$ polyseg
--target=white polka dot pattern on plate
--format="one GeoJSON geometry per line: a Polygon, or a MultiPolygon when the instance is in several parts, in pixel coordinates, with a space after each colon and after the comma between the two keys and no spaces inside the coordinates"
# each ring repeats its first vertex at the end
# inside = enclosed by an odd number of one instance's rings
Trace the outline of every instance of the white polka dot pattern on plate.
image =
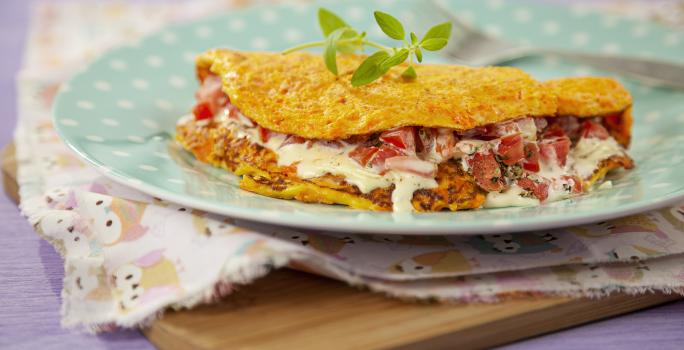
{"type": "Polygon", "coordinates": [[[59,121],[61,125],[73,127],[80,125],[79,124],[76,120],[67,118],[60,118],[59,121]]]}
{"type": "Polygon", "coordinates": [[[156,55],[151,55],[147,57],[145,61],[150,67],[156,68],[161,67],[164,63],[163,59],[160,57],[156,55]]]}
{"type": "Polygon", "coordinates": [[[121,99],[116,102],[116,104],[119,108],[129,110],[134,108],[135,107],[133,103],[129,100],[125,99],[121,99]]]}
{"type": "Polygon", "coordinates": [[[147,164],[142,164],[138,166],[141,169],[146,171],[155,172],[159,170],[158,168],[147,164]]]}
{"type": "Polygon", "coordinates": [[[173,108],[173,104],[170,102],[166,100],[162,99],[159,99],[155,101],[155,106],[160,109],[166,111],[171,111],[173,108]]]}
{"type": "Polygon", "coordinates": [[[119,126],[119,122],[116,120],[109,118],[105,118],[101,119],[101,121],[103,124],[108,126],[113,127],[119,126]]]}
{"type": "Polygon", "coordinates": [[[260,50],[264,50],[268,48],[270,44],[268,40],[269,39],[267,39],[263,37],[255,37],[252,41],[251,46],[252,48],[260,50]]]}
{"type": "Polygon", "coordinates": [[[544,21],[542,25],[542,32],[546,35],[554,35],[558,34],[559,30],[559,24],[555,21],[544,21]]]}
{"type": "Polygon", "coordinates": [[[160,126],[159,125],[156,121],[149,119],[143,119],[142,122],[143,125],[148,128],[153,129],[159,129],[160,126]]]}
{"type": "Polygon", "coordinates": [[[268,10],[263,11],[260,17],[263,23],[270,24],[275,23],[278,19],[278,15],[275,11],[271,9],[266,9],[268,10]]]}
{"type": "Polygon", "coordinates": [[[178,39],[176,35],[177,34],[175,34],[171,32],[166,32],[162,34],[161,39],[165,44],[171,45],[176,43],[178,39]]]}
{"type": "Polygon", "coordinates": [[[104,142],[104,138],[100,136],[94,135],[88,135],[87,134],[86,139],[93,142],[104,142]]]}
{"type": "Polygon", "coordinates": [[[128,68],[128,64],[125,62],[119,59],[114,59],[109,62],[109,67],[110,65],[111,69],[118,71],[123,71],[127,69],[128,68]]]}
{"type": "Polygon", "coordinates": [[[619,52],[620,52],[620,46],[616,43],[607,43],[601,48],[602,52],[609,54],[615,54],[619,52]]]}
{"type": "Polygon", "coordinates": [[[135,89],[142,90],[147,90],[149,87],[149,82],[145,80],[141,79],[134,79],[131,84],[135,89]]]}
{"type": "Polygon", "coordinates": [[[589,35],[585,32],[579,32],[572,35],[572,43],[577,46],[582,46],[586,45],[589,41],[589,35]]]}
{"type": "Polygon", "coordinates": [[[106,92],[111,91],[111,86],[108,82],[104,81],[96,81],[93,85],[93,87],[97,90],[106,92]]]}
{"type": "Polygon", "coordinates": [[[176,75],[172,75],[174,76],[169,77],[168,81],[171,86],[175,88],[181,89],[181,88],[185,87],[186,83],[187,83],[185,78],[176,75]]]}
{"type": "Polygon", "coordinates": [[[129,157],[132,156],[128,153],[123,151],[115,150],[111,152],[113,153],[112,154],[118,157],[129,157]]]}
{"type": "Polygon", "coordinates": [[[143,138],[139,136],[131,135],[126,138],[131,142],[138,143],[143,143],[145,142],[144,138],[143,138]]]}
{"type": "Polygon", "coordinates": [[[301,40],[303,36],[301,32],[297,29],[293,28],[288,28],[284,33],[284,39],[289,42],[294,43],[295,43],[301,40]]]}
{"type": "Polygon", "coordinates": [[[245,21],[239,18],[235,18],[237,19],[234,19],[230,22],[229,27],[232,31],[237,32],[239,32],[245,29],[246,26],[245,21]]]}
{"type": "Polygon", "coordinates": [[[81,100],[77,101],[77,107],[81,109],[87,110],[91,110],[95,108],[95,104],[90,101],[84,100],[81,100]]]}
{"type": "Polygon", "coordinates": [[[522,9],[518,9],[513,12],[513,17],[516,22],[523,23],[527,23],[531,20],[532,16],[529,10],[524,8],[520,8],[522,9]]]}
{"type": "Polygon", "coordinates": [[[206,38],[212,35],[213,33],[212,29],[210,27],[206,26],[201,26],[195,29],[195,35],[199,38],[206,38]]]}

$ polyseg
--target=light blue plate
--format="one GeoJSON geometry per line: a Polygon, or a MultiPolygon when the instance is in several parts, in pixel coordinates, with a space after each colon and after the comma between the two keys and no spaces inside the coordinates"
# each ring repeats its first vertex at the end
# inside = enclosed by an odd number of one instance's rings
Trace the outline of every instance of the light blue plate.
{"type": "MultiPolygon", "coordinates": [[[[295,44],[320,38],[316,17],[317,6],[297,6],[247,9],[168,28],[135,44],[111,51],[94,62],[70,81],[58,96],[54,112],[55,126],[70,147],[112,179],[158,197],[207,211],[263,222],[331,230],[412,234],[460,234],[510,232],[574,225],[626,215],[671,204],[684,197],[684,93],[642,85],[621,79],[633,93],[635,122],[632,155],[636,161],[636,169],[613,178],[615,186],[576,198],[532,208],[486,209],[453,213],[399,214],[358,211],[336,206],[307,204],[264,197],[240,190],[234,176],[198,163],[173,142],[174,126],[178,118],[191,109],[195,87],[193,58],[198,53],[211,47],[228,47],[246,50],[281,50],[295,44]]],[[[546,46],[592,51],[620,52],[676,60],[684,59],[684,37],[652,24],[564,8],[495,1],[458,1],[450,5],[453,10],[477,26],[510,39],[546,46]]],[[[368,29],[370,36],[384,41],[372,21],[372,11],[378,9],[394,14],[408,22],[417,22],[411,1],[354,1],[324,4],[359,28],[368,29]]],[[[589,68],[549,58],[534,58],[513,63],[541,79],[563,76],[606,74],[589,68]]]]}

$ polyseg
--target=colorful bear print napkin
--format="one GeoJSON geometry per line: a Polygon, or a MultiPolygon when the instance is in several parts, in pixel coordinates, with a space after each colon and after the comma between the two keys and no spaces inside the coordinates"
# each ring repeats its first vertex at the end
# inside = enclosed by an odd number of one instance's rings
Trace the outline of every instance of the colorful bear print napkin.
{"type": "Polygon", "coordinates": [[[243,222],[162,201],[108,180],[80,161],[57,137],[50,122],[51,101],[60,83],[97,53],[121,41],[133,39],[167,21],[188,18],[228,6],[221,2],[207,2],[207,7],[194,4],[173,6],[110,4],[45,4],[36,8],[24,69],[19,78],[19,125],[16,132],[21,208],[37,231],[63,255],[65,266],[62,313],[64,326],[83,326],[95,330],[138,326],[158,316],[166,307],[188,307],[229,295],[236,285],[248,283],[276,268],[296,265],[312,271],[394,296],[461,302],[494,301],[506,295],[525,293],[559,294],[577,296],[598,296],[615,291],[634,293],[649,291],[684,292],[684,205],[606,222],[557,230],[514,234],[466,236],[414,236],[349,234],[301,230],[243,222]],[[57,45],[58,36],[71,38],[69,45],[57,45]]]}

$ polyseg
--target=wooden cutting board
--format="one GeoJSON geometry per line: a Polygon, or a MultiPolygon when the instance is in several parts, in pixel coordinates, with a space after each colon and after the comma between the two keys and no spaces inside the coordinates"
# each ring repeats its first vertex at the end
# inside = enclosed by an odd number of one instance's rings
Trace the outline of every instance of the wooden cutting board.
{"type": "MultiPolygon", "coordinates": [[[[617,295],[597,300],[557,297],[512,299],[495,304],[448,305],[433,303],[405,302],[348,286],[338,281],[297,271],[284,269],[276,271],[214,304],[200,306],[190,310],[170,311],[143,332],[159,349],[369,349],[390,348],[407,349],[460,348],[486,348],[679,299],[678,295],[648,294],[639,296],[617,295]]],[[[10,144],[3,152],[3,184],[8,195],[18,201],[14,147],[10,144]]]]}

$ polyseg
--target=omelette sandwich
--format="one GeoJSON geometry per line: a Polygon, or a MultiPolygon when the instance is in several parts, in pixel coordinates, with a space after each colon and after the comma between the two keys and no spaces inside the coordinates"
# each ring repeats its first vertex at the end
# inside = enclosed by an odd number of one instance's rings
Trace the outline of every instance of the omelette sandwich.
{"type": "Polygon", "coordinates": [[[402,65],[395,67],[377,81],[355,88],[348,82],[353,71],[366,57],[361,55],[342,55],[338,57],[339,75],[330,74],[319,56],[301,52],[286,54],[213,49],[200,55],[195,63],[199,84],[193,113],[181,118],[177,125],[177,141],[199,160],[230,171],[239,176],[242,189],[266,196],[308,202],[345,205],[353,208],[382,211],[417,211],[424,212],[514,206],[531,206],[562,199],[585,192],[602,181],[609,171],[635,166],[626,152],[631,136],[631,95],[621,84],[611,78],[591,77],[566,78],[539,82],[519,69],[508,67],[475,68],[452,65],[416,65],[418,79],[406,80],[401,77],[402,65]]]}

